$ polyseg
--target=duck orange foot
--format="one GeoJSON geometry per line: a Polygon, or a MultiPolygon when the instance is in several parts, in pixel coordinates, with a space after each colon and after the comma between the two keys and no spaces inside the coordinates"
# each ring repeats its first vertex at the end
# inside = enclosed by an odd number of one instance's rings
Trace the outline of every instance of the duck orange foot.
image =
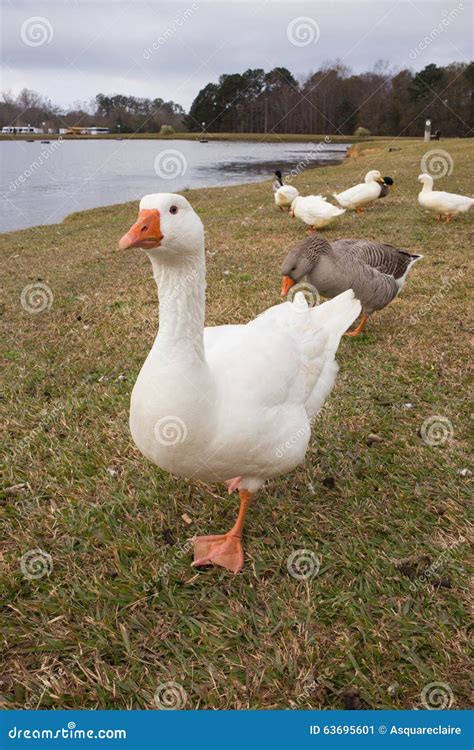
{"type": "Polygon", "coordinates": [[[193,568],[212,564],[220,566],[237,573],[243,568],[244,562],[244,553],[241,541],[241,537],[230,532],[222,535],[206,536],[198,537],[195,539],[193,568]]]}

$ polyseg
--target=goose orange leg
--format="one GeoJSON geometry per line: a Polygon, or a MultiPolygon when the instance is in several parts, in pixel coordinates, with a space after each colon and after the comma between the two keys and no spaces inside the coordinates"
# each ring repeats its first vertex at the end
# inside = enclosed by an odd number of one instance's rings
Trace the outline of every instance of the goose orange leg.
{"type": "Polygon", "coordinates": [[[446,224],[451,222],[452,216],[451,214],[446,214],[445,222],[446,224]]]}
{"type": "Polygon", "coordinates": [[[368,315],[364,313],[361,318],[360,322],[356,329],[352,331],[347,332],[343,335],[355,337],[361,333],[367,322],[369,317],[368,315]]]}
{"type": "Polygon", "coordinates": [[[360,206],[357,206],[355,210],[357,214],[363,214],[364,212],[364,208],[360,206]]]}
{"type": "Polygon", "coordinates": [[[197,537],[195,541],[193,566],[197,567],[211,564],[218,565],[237,573],[242,569],[244,562],[244,554],[241,540],[246,515],[252,496],[247,490],[240,490],[240,507],[237,519],[230,531],[225,534],[221,535],[197,537]]]}

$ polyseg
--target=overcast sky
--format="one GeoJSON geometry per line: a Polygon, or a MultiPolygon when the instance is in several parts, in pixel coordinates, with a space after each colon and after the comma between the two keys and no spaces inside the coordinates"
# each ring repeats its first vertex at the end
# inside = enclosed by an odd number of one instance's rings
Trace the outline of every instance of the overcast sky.
{"type": "Polygon", "coordinates": [[[376,60],[385,59],[395,68],[409,67],[417,71],[429,63],[468,62],[472,57],[472,4],[467,0],[339,0],[303,2],[288,0],[226,0],[188,0],[166,2],[151,0],[2,0],[2,90],[9,89],[16,93],[23,87],[35,89],[63,106],[89,99],[97,93],[120,93],[173,100],[188,108],[199,89],[223,73],[242,72],[247,68],[285,66],[297,76],[304,75],[336,57],[357,72],[371,68],[376,60]]]}

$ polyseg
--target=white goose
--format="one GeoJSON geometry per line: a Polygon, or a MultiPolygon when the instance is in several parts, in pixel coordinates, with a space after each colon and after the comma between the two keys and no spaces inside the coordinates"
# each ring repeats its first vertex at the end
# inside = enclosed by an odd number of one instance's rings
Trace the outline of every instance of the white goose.
{"type": "Polygon", "coordinates": [[[291,218],[295,217],[307,224],[310,228],[310,233],[329,225],[337,218],[345,213],[345,209],[342,209],[328,202],[320,195],[312,195],[308,196],[299,196],[293,200],[289,214],[291,218]]]}
{"type": "Polygon", "coordinates": [[[356,185],[340,193],[333,193],[333,196],[341,206],[347,209],[355,210],[358,213],[362,213],[365,206],[380,197],[384,180],[381,174],[378,170],[371,170],[366,174],[364,182],[356,185]]]}
{"type": "Polygon", "coordinates": [[[467,212],[474,204],[474,199],[463,195],[433,190],[433,177],[425,173],[418,176],[418,179],[423,185],[421,192],[419,193],[418,200],[420,206],[437,214],[436,219],[439,222],[444,215],[445,217],[445,223],[449,223],[452,217],[461,213],[467,212]]]}
{"type": "Polygon", "coordinates": [[[275,173],[276,179],[273,184],[273,188],[275,204],[282,210],[290,207],[292,202],[299,194],[298,190],[293,186],[283,183],[282,174],[280,170],[276,170],[275,173]]]}
{"type": "Polygon", "coordinates": [[[361,306],[351,289],[319,307],[309,308],[302,294],[297,294],[293,303],[283,303],[269,309],[246,325],[231,325],[205,328],[205,257],[203,224],[187,200],[181,195],[162,193],[143,197],[140,203],[138,219],[119,242],[120,249],[143,247],[151,261],[160,301],[160,322],[158,335],[136,381],[131,397],[130,424],[133,439],[143,454],[155,464],[176,475],[211,482],[227,482],[229,490],[240,490],[240,510],[236,523],[226,535],[196,538],[194,565],[218,564],[237,573],[242,567],[244,558],[241,539],[245,515],[252,495],[271,477],[290,471],[303,461],[310,436],[310,418],[320,410],[333,386],[337,371],[335,356],[341,336],[360,313],[361,306]]]}

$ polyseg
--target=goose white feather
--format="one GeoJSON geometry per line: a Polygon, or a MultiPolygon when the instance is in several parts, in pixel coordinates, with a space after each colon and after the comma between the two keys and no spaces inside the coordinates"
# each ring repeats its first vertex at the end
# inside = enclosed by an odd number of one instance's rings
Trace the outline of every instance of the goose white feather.
{"type": "Polygon", "coordinates": [[[273,183],[273,190],[275,203],[280,209],[289,208],[292,202],[299,194],[298,190],[293,186],[284,183],[281,171],[276,169],[275,174],[276,178],[273,183]]]}
{"type": "Polygon", "coordinates": [[[275,203],[278,207],[283,208],[289,208],[295,198],[299,195],[298,190],[294,187],[290,185],[282,185],[274,191],[274,197],[275,203]]]}
{"type": "Polygon", "coordinates": [[[474,199],[467,196],[441,191],[437,191],[433,190],[433,177],[428,174],[422,174],[417,178],[423,185],[422,189],[418,197],[419,206],[441,215],[452,216],[467,212],[474,204],[474,199]]]}
{"type": "Polygon", "coordinates": [[[363,209],[363,207],[379,198],[382,190],[383,178],[381,174],[378,170],[371,170],[366,174],[364,182],[354,186],[340,193],[333,193],[333,196],[341,206],[347,209],[354,210],[363,209]]]}
{"type": "Polygon", "coordinates": [[[319,229],[329,225],[337,218],[345,213],[345,209],[342,209],[328,202],[320,195],[311,195],[309,196],[299,196],[294,199],[291,205],[290,215],[299,219],[312,228],[319,229]]]}

